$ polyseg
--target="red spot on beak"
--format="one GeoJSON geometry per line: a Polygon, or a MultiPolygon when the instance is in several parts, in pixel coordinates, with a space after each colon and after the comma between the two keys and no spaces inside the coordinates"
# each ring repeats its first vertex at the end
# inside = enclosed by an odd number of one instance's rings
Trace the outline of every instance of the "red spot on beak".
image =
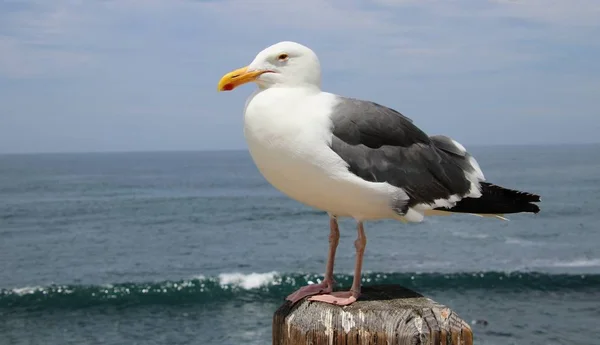
{"type": "Polygon", "coordinates": [[[233,83],[230,83],[226,84],[224,87],[223,85],[223,90],[228,91],[230,91],[234,89],[234,87],[233,83]]]}

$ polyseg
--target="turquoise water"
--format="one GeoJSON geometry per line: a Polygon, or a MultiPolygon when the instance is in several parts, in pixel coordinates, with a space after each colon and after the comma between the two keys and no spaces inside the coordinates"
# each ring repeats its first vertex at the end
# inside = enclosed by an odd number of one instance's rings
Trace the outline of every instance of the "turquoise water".
{"type": "MultiPolygon", "coordinates": [[[[0,155],[0,344],[270,344],[272,314],[287,294],[307,282],[321,280],[327,251],[328,215],[291,201],[269,186],[256,170],[246,152],[173,152],[155,153],[0,155]]],[[[537,215],[512,215],[509,222],[464,215],[428,219],[422,224],[405,224],[389,221],[366,223],[368,241],[364,266],[363,284],[400,283],[453,308],[465,321],[486,320],[488,325],[472,324],[477,344],[587,344],[600,337],[597,325],[600,307],[600,145],[539,147],[471,147],[490,182],[542,194],[542,212],[537,215]]],[[[336,262],[337,279],[343,287],[351,285],[355,230],[352,220],[341,221],[342,237],[336,262]]]]}

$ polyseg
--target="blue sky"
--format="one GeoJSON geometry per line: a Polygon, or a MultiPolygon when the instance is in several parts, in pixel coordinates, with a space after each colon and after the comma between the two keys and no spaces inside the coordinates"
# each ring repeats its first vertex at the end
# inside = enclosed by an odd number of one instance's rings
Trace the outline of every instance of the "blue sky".
{"type": "Polygon", "coordinates": [[[238,149],[246,148],[242,130],[242,107],[254,86],[247,85],[228,93],[216,93],[216,85],[222,74],[249,63],[260,49],[282,40],[294,40],[314,48],[321,59],[325,91],[376,101],[403,112],[430,134],[448,134],[466,145],[572,143],[599,142],[600,135],[600,2],[596,0],[331,0],[277,1],[253,0],[101,0],[4,0],[0,2],[0,152],[38,152],[238,149]]]}

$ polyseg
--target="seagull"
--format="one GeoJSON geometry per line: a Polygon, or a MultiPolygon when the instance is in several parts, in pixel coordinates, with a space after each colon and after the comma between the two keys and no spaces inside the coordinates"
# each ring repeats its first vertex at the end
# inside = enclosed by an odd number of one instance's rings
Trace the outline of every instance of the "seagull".
{"type": "Polygon", "coordinates": [[[259,52],[249,65],[225,74],[218,83],[218,91],[230,91],[243,84],[254,82],[258,87],[247,99],[244,109],[244,133],[250,154],[259,171],[270,184],[287,196],[306,205],[326,212],[329,216],[329,248],[324,278],[321,283],[305,286],[286,297],[292,304],[304,299],[345,306],[353,303],[360,297],[362,263],[367,240],[363,223],[372,220],[393,219],[407,223],[423,221],[424,217],[460,213],[504,219],[505,214],[525,212],[537,214],[540,210],[534,202],[541,201],[538,195],[509,189],[487,182],[477,161],[459,142],[447,136],[439,135],[429,136],[398,111],[370,101],[350,98],[322,91],[320,62],[314,51],[300,43],[285,41],[270,46],[259,52]],[[356,251],[353,283],[349,291],[334,291],[334,262],[340,234],[337,220],[341,217],[352,217],[357,223],[356,251]]]}

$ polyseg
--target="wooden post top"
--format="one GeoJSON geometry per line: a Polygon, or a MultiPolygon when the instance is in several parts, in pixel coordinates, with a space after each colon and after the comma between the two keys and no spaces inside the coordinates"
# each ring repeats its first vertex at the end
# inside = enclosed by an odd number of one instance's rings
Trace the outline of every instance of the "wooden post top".
{"type": "Polygon", "coordinates": [[[275,312],[273,320],[273,345],[393,345],[416,344],[473,345],[473,336],[470,326],[450,309],[413,291],[397,285],[364,286],[358,301],[348,306],[342,307],[319,302],[309,302],[306,298],[292,307],[287,301],[275,312]]]}

